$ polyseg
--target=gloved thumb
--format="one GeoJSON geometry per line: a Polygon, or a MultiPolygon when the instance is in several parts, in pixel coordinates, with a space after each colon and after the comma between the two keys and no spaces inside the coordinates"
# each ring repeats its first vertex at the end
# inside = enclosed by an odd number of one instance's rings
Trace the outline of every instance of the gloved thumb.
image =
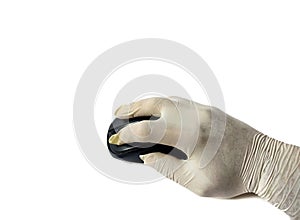
{"type": "Polygon", "coordinates": [[[140,155],[141,160],[143,160],[144,164],[149,166],[153,168],[163,175],[170,179],[174,180],[174,175],[175,171],[181,167],[183,165],[184,161],[170,155],[157,152],[155,153],[151,153],[143,155],[140,155]]]}

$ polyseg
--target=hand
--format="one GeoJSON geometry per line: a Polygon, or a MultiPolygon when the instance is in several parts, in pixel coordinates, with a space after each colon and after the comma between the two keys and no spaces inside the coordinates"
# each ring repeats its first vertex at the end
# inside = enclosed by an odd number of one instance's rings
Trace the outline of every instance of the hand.
{"type": "Polygon", "coordinates": [[[173,156],[160,153],[152,153],[140,156],[145,164],[152,167],[162,174],[201,196],[228,198],[233,197],[247,192],[240,175],[241,168],[247,146],[251,144],[253,137],[257,131],[244,123],[228,115],[216,108],[203,105],[178,97],[171,97],[169,98],[150,98],[142,100],[126,105],[120,106],[115,113],[116,117],[124,119],[141,116],[155,116],[160,118],[157,120],[143,121],[130,124],[111,137],[109,141],[114,144],[121,145],[124,143],[141,142],[146,142],[159,143],[175,147],[187,155],[187,160],[181,160],[173,156]],[[210,153],[215,151],[209,161],[205,162],[205,166],[200,165],[210,153]]]}

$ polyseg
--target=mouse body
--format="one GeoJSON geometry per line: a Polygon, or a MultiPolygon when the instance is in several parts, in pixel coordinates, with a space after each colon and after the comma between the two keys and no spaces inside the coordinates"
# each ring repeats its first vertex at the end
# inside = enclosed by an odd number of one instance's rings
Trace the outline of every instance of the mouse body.
{"type": "Polygon", "coordinates": [[[138,157],[141,155],[146,154],[154,152],[159,152],[175,156],[180,159],[186,159],[186,155],[181,151],[176,148],[167,145],[152,143],[143,143],[135,142],[121,145],[109,144],[109,138],[113,135],[117,133],[128,124],[137,122],[145,120],[155,120],[159,118],[151,116],[144,116],[142,117],[138,117],[127,119],[121,119],[117,118],[113,120],[109,127],[107,135],[107,146],[111,155],[116,158],[119,159],[131,162],[142,163],[144,162],[138,157]]]}

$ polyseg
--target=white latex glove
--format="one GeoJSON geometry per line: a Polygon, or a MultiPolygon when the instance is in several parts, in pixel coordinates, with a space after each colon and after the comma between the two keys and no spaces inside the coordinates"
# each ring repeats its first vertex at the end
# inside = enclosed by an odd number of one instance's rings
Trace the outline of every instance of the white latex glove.
{"type": "Polygon", "coordinates": [[[201,196],[229,198],[245,193],[252,192],[268,200],[273,204],[278,206],[296,220],[299,213],[300,193],[296,190],[300,188],[299,176],[300,149],[296,147],[282,143],[263,135],[248,125],[224,113],[216,108],[203,105],[177,97],[168,98],[150,98],[119,107],[115,113],[117,118],[128,118],[142,116],[154,116],[161,117],[157,120],[143,121],[130,124],[111,137],[109,142],[118,145],[135,142],[146,142],[159,143],[175,147],[187,154],[188,160],[181,160],[169,155],[158,153],[152,153],[140,156],[145,164],[152,167],[162,174],[201,196]],[[286,161],[285,155],[289,155],[292,162],[286,161]],[[294,178],[288,178],[295,173],[299,174],[294,178]],[[286,176],[280,174],[284,171],[286,176]],[[291,190],[295,193],[290,195],[291,190]],[[287,184],[290,188],[286,189],[287,184]]]}

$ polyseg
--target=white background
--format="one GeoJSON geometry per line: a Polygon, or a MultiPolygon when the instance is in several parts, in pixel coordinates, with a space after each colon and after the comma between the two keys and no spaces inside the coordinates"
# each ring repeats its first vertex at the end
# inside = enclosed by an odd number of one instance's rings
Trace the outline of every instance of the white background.
{"type": "Polygon", "coordinates": [[[77,84],[82,74],[91,61],[104,51],[117,44],[133,39],[149,37],[165,38],[179,42],[193,49],[210,65],[221,85],[225,99],[227,112],[271,136],[284,141],[300,145],[299,131],[300,117],[299,89],[300,57],[300,6],[297,1],[211,1],[186,1],[179,3],[175,1],[153,1],[149,2],[143,1],[53,1],[46,3],[39,1],[8,1],[0,3],[0,104],[0,219],[104,219],[108,218],[135,219],[274,219],[283,220],[289,218],[266,202],[256,198],[233,200],[224,200],[201,198],[169,180],[163,180],[149,185],[130,185],[117,182],[103,176],[90,166],[81,153],[77,144],[73,129],[72,118],[72,105],[77,84]]]}

